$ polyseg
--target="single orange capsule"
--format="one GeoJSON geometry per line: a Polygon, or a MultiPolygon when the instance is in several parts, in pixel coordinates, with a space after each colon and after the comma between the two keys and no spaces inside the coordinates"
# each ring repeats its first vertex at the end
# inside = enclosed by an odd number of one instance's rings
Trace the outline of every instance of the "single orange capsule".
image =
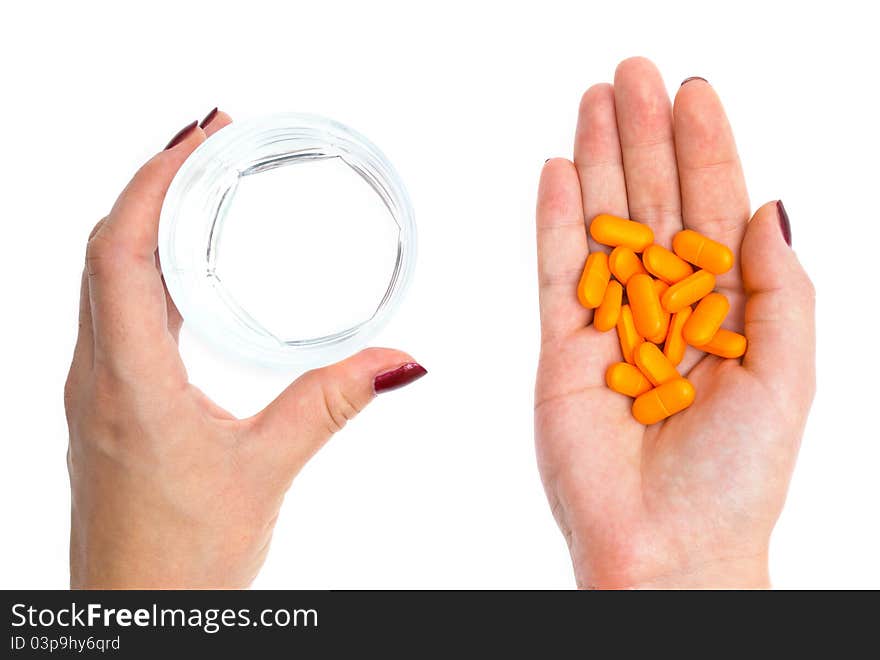
{"type": "Polygon", "coordinates": [[[595,329],[601,332],[605,332],[615,327],[618,321],[622,304],[623,288],[619,282],[613,280],[608,283],[602,302],[596,310],[594,314],[593,323],[595,329]]]}
{"type": "Polygon", "coordinates": [[[639,369],[632,365],[624,362],[611,364],[606,371],[606,383],[610,389],[630,397],[634,398],[652,389],[652,384],[639,369]]]}
{"type": "Polygon", "coordinates": [[[705,270],[700,270],[670,286],[663,295],[662,300],[663,309],[673,314],[701,299],[712,291],[715,286],[715,278],[713,274],[705,270]]]}
{"type": "Polygon", "coordinates": [[[644,266],[650,274],[670,284],[680,281],[693,273],[693,267],[671,251],[657,244],[653,244],[646,248],[642,256],[644,266]]]}
{"type": "Polygon", "coordinates": [[[683,337],[690,345],[699,347],[709,342],[719,329],[728,313],[730,306],[728,301],[724,295],[716,292],[709,294],[702,298],[683,327],[682,332],[683,337]]]}
{"type": "Polygon", "coordinates": [[[724,273],[732,268],[734,261],[733,253],[727,246],[710,239],[690,229],[678,232],[673,239],[673,249],[676,255],[700,268],[717,275],[724,273]]]}
{"type": "Polygon", "coordinates": [[[672,315],[669,329],[664,346],[664,353],[671,363],[676,366],[681,363],[685,353],[686,345],[685,339],[682,335],[682,330],[685,324],[692,313],[692,309],[689,305],[672,315]]]}
{"type": "Polygon", "coordinates": [[[590,226],[590,233],[594,240],[600,243],[611,246],[622,246],[627,247],[635,252],[640,252],[653,242],[653,232],[647,225],[610,215],[602,214],[594,218],[590,226]]]}
{"type": "Polygon", "coordinates": [[[610,272],[623,284],[626,285],[631,276],[635,274],[648,274],[638,256],[630,248],[622,246],[617,246],[610,254],[608,258],[610,272]]]}
{"type": "Polygon", "coordinates": [[[642,424],[649,425],[660,421],[672,415],[685,409],[693,403],[695,396],[695,391],[691,383],[686,378],[677,378],[655,388],[639,396],[634,402],[632,408],[633,416],[642,424]]]}
{"type": "Polygon", "coordinates": [[[638,274],[631,277],[626,287],[627,295],[632,312],[636,328],[641,337],[654,337],[663,330],[664,312],[650,276],[646,274],[638,274]]]}
{"type": "Polygon", "coordinates": [[[622,306],[617,325],[617,330],[623,357],[625,361],[631,364],[633,363],[633,352],[636,347],[644,341],[637,331],[634,322],[631,308],[628,304],[622,306]]]}
{"type": "Polygon", "coordinates": [[[583,306],[590,309],[598,307],[602,302],[610,277],[607,255],[602,252],[593,252],[588,256],[577,290],[578,299],[583,306]]]}
{"type": "Polygon", "coordinates": [[[655,387],[681,377],[675,367],[654,343],[643,342],[634,351],[634,364],[648,379],[655,387]]]}
{"type": "Polygon", "coordinates": [[[718,330],[713,338],[707,343],[700,346],[700,350],[725,358],[739,358],[745,353],[747,346],[747,341],[745,336],[722,328],[718,330]]]}

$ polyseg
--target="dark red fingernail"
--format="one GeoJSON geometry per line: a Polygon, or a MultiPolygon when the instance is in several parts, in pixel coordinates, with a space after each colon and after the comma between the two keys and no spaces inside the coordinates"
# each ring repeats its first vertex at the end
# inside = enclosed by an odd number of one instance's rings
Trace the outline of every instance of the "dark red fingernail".
{"type": "Polygon", "coordinates": [[[682,86],[691,81],[696,80],[700,80],[707,83],[707,85],[709,81],[702,77],[698,76],[692,76],[687,78],[682,81],[681,86],[682,86]]]}
{"type": "Polygon", "coordinates": [[[177,133],[169,142],[166,146],[165,150],[171,149],[185,139],[198,125],[198,121],[193,121],[177,133]]]}
{"type": "Polygon", "coordinates": [[[378,375],[374,381],[374,390],[377,394],[396,389],[409,384],[425,375],[428,371],[418,363],[412,362],[403,365],[395,369],[378,375]]]}
{"type": "Polygon", "coordinates": [[[776,201],[777,210],[781,231],[786,243],[790,246],[792,245],[791,228],[789,217],[781,200],[776,201]]]}
{"type": "Polygon", "coordinates": [[[218,107],[214,107],[203,119],[199,124],[199,127],[203,129],[213,120],[218,112],[218,107]]]}

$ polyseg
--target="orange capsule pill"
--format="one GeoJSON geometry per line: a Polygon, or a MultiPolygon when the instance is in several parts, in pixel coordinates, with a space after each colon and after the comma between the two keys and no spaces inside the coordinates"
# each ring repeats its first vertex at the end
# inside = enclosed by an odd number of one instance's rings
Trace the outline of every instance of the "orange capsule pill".
{"type": "Polygon", "coordinates": [[[602,302],[596,310],[594,314],[593,324],[596,330],[603,332],[610,330],[615,327],[618,321],[622,304],[623,288],[619,282],[611,280],[608,284],[602,302]]]}
{"type": "Polygon", "coordinates": [[[630,305],[622,305],[617,325],[617,330],[621,348],[621,351],[625,361],[631,364],[633,363],[633,352],[636,347],[644,341],[637,331],[635,325],[630,305]]]}
{"type": "Polygon", "coordinates": [[[610,272],[623,284],[626,285],[631,276],[637,274],[648,274],[643,266],[641,261],[634,251],[627,247],[617,246],[610,254],[608,258],[610,272]]]}
{"type": "Polygon", "coordinates": [[[631,277],[626,287],[627,294],[637,331],[641,337],[655,337],[663,330],[664,312],[653,284],[653,280],[648,274],[638,274],[631,277]]]}
{"type": "Polygon", "coordinates": [[[636,252],[640,252],[653,242],[653,232],[647,225],[610,215],[602,214],[594,218],[590,226],[590,234],[597,242],[611,246],[624,246],[636,252]]]}
{"type": "Polygon", "coordinates": [[[683,327],[682,334],[688,344],[699,347],[709,342],[717,332],[728,313],[730,306],[728,301],[724,295],[719,293],[711,293],[702,298],[683,327]]]}
{"type": "Polygon", "coordinates": [[[606,383],[610,389],[630,397],[634,398],[652,389],[652,384],[639,369],[628,363],[623,362],[610,365],[606,372],[606,383]]]}
{"type": "Polygon", "coordinates": [[[719,329],[709,342],[700,346],[700,350],[725,358],[736,358],[740,357],[745,353],[747,346],[747,342],[746,337],[738,333],[723,329],[719,329]]]}
{"type": "Polygon", "coordinates": [[[671,251],[657,244],[652,244],[646,248],[642,256],[644,267],[652,275],[670,284],[678,282],[693,273],[693,267],[671,251]]]}
{"type": "Polygon", "coordinates": [[[681,377],[675,367],[654,343],[643,342],[634,350],[634,364],[648,379],[655,387],[681,377]]]}
{"type": "Polygon", "coordinates": [[[661,300],[663,309],[673,314],[701,299],[712,291],[715,286],[715,278],[713,274],[705,270],[700,270],[670,286],[663,295],[661,300]]]}
{"type": "Polygon", "coordinates": [[[677,366],[682,360],[684,356],[686,347],[686,342],[682,334],[682,329],[692,313],[692,309],[689,305],[672,315],[672,316],[664,347],[664,353],[673,365],[677,366]]]}
{"type": "Polygon", "coordinates": [[[598,307],[604,298],[605,290],[609,282],[610,274],[607,255],[601,252],[593,252],[588,256],[577,290],[578,299],[584,307],[592,309],[598,307]]]}
{"type": "Polygon", "coordinates": [[[673,249],[676,255],[700,268],[717,275],[727,272],[733,266],[734,260],[732,251],[724,245],[708,238],[692,230],[684,230],[677,233],[673,239],[673,249]]]}
{"type": "Polygon", "coordinates": [[[695,391],[691,383],[686,378],[677,378],[655,388],[639,396],[634,402],[632,408],[632,414],[642,424],[649,425],[660,421],[672,415],[685,409],[693,403],[695,396],[695,391]]]}

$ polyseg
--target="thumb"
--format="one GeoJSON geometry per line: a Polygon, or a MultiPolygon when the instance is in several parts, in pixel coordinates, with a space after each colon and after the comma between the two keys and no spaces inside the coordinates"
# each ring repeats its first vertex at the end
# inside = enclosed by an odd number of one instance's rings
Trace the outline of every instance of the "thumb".
{"type": "Polygon", "coordinates": [[[742,245],[741,256],[744,287],[748,297],[745,312],[745,330],[748,346],[743,365],[752,372],[790,409],[797,410],[811,401],[815,387],[815,292],[814,287],[789,244],[791,234],[788,216],[781,202],[770,202],[761,207],[748,224],[742,245]]]}
{"type": "Polygon", "coordinates": [[[378,394],[404,386],[425,375],[427,371],[407,354],[396,350],[380,348],[369,348],[341,362],[305,373],[284,390],[278,397],[253,419],[259,443],[273,446],[269,454],[282,459],[285,465],[297,471],[313,456],[328,439],[354,417],[378,394]]]}

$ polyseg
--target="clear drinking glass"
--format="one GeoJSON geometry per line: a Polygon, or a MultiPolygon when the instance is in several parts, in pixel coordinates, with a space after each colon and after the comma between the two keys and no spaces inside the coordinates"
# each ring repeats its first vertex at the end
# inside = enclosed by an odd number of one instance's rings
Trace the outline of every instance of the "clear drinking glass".
{"type": "Polygon", "coordinates": [[[337,122],[314,115],[286,113],[231,124],[216,133],[194,151],[176,175],[165,198],[160,221],[159,256],[167,288],[184,319],[199,335],[230,354],[267,365],[310,367],[328,363],[354,353],[370,339],[392,315],[412,278],[416,254],[416,231],[411,204],[401,180],[384,155],[364,137],[337,122]]]}

